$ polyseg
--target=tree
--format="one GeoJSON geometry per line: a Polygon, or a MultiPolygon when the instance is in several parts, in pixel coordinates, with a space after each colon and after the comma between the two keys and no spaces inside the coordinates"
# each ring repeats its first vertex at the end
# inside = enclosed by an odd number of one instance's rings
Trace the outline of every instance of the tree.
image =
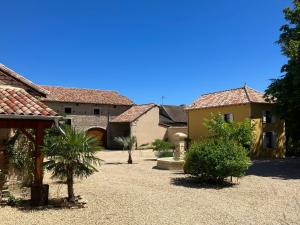
{"type": "Polygon", "coordinates": [[[98,170],[93,165],[99,165],[101,160],[94,155],[100,150],[97,139],[94,137],[89,137],[83,132],[76,131],[75,128],[67,127],[63,130],[65,131],[65,135],[48,136],[45,142],[44,151],[45,155],[48,157],[48,161],[44,163],[44,167],[48,170],[52,171],[52,177],[58,178],[63,180],[67,179],[68,193],[68,202],[75,202],[75,197],[73,185],[74,183],[74,177],[80,177],[78,178],[86,177],[92,174],[98,170]]]}
{"type": "Polygon", "coordinates": [[[127,150],[128,152],[128,164],[132,164],[132,152],[133,146],[134,146],[136,142],[136,138],[133,136],[134,137],[127,136],[129,137],[115,137],[114,140],[121,145],[122,145],[123,149],[123,150],[127,150]]]}
{"type": "Polygon", "coordinates": [[[250,150],[251,147],[254,139],[254,126],[249,119],[245,119],[244,121],[240,122],[234,122],[234,121],[229,123],[224,121],[223,117],[221,114],[212,115],[212,119],[205,121],[205,125],[208,129],[210,136],[210,137],[220,139],[232,140],[241,145],[245,148],[249,150],[250,150]]]}
{"type": "Polygon", "coordinates": [[[281,46],[282,54],[288,57],[288,61],[281,69],[282,76],[276,79],[272,79],[271,83],[267,89],[265,97],[269,101],[276,101],[275,111],[285,120],[287,137],[290,137],[293,143],[299,143],[300,139],[300,134],[299,130],[300,124],[300,120],[298,119],[300,110],[300,0],[293,0],[293,8],[286,8],[283,10],[287,23],[280,28],[281,34],[279,40],[276,42],[281,46]]]}

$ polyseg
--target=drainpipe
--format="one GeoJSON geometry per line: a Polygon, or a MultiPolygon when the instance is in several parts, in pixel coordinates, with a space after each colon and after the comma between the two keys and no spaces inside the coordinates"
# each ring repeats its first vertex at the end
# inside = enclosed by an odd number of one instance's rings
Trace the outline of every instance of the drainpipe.
{"type": "Polygon", "coordinates": [[[64,135],[65,135],[65,133],[63,129],[59,126],[59,119],[61,118],[55,118],[54,120],[56,128],[64,135]]]}

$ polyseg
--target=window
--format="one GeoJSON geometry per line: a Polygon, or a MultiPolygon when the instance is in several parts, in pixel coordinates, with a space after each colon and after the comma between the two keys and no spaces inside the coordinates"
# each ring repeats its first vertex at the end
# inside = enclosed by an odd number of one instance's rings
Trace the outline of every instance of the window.
{"type": "Polygon", "coordinates": [[[275,117],[276,116],[272,115],[271,111],[263,111],[263,123],[268,123],[266,124],[270,123],[274,123],[275,121],[275,117]]]}
{"type": "Polygon", "coordinates": [[[101,109],[98,108],[94,109],[94,115],[100,115],[100,110],[101,109]]]}
{"type": "Polygon", "coordinates": [[[265,149],[269,148],[276,149],[277,147],[277,136],[276,132],[264,132],[263,135],[263,148],[265,149]]]}
{"type": "Polygon", "coordinates": [[[224,114],[224,121],[230,123],[228,122],[233,122],[233,114],[231,113],[226,113],[228,114],[224,114]]]}
{"type": "Polygon", "coordinates": [[[72,108],[70,107],[65,107],[65,113],[67,114],[71,114],[72,112],[72,108]]]}
{"type": "Polygon", "coordinates": [[[72,124],[71,119],[65,119],[65,124],[71,126],[72,124]]]}

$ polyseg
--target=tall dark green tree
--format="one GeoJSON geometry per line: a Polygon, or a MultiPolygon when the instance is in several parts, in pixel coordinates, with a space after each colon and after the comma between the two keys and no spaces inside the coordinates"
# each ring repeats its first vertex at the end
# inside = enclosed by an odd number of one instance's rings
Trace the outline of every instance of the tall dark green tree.
{"type": "Polygon", "coordinates": [[[287,23],[280,28],[281,34],[279,39],[277,42],[281,47],[282,52],[288,59],[287,63],[281,67],[282,76],[277,79],[273,79],[266,91],[266,97],[270,100],[274,100],[278,103],[276,107],[277,113],[285,120],[287,136],[294,144],[300,142],[300,118],[299,120],[300,112],[300,0],[293,0],[293,7],[286,8],[283,10],[287,23]]]}

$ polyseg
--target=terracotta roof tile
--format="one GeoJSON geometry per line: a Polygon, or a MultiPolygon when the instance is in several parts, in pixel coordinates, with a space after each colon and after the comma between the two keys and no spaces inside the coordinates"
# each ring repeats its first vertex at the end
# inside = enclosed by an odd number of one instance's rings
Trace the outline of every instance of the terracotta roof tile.
{"type": "Polygon", "coordinates": [[[4,85],[5,86],[0,86],[0,114],[15,115],[28,115],[49,116],[57,116],[58,114],[34,97],[28,93],[23,89],[15,87],[4,85]]]}
{"type": "Polygon", "coordinates": [[[2,64],[0,64],[0,70],[11,77],[12,77],[16,80],[17,80],[31,88],[40,93],[43,95],[47,95],[48,94],[47,91],[35,84],[31,81],[22,76],[9,68],[2,64]]]}
{"type": "Polygon", "coordinates": [[[145,104],[143,105],[135,105],[133,106],[129,109],[123,113],[112,120],[111,122],[133,122],[141,116],[147,112],[151,109],[157,105],[153,104],[145,104]]]}
{"type": "Polygon", "coordinates": [[[194,102],[189,106],[185,109],[191,110],[196,109],[215,107],[241,104],[252,103],[270,103],[264,100],[264,94],[253,89],[248,87],[245,85],[245,86],[240,88],[216,92],[202,95],[194,102]]]}
{"type": "Polygon", "coordinates": [[[49,93],[46,98],[43,98],[42,101],[49,101],[64,102],[87,103],[99,104],[120,105],[132,105],[133,103],[129,98],[121,95],[117,92],[113,91],[101,90],[86,89],[76,88],[71,88],[51,86],[41,86],[41,87],[49,92],[49,93]]]}

